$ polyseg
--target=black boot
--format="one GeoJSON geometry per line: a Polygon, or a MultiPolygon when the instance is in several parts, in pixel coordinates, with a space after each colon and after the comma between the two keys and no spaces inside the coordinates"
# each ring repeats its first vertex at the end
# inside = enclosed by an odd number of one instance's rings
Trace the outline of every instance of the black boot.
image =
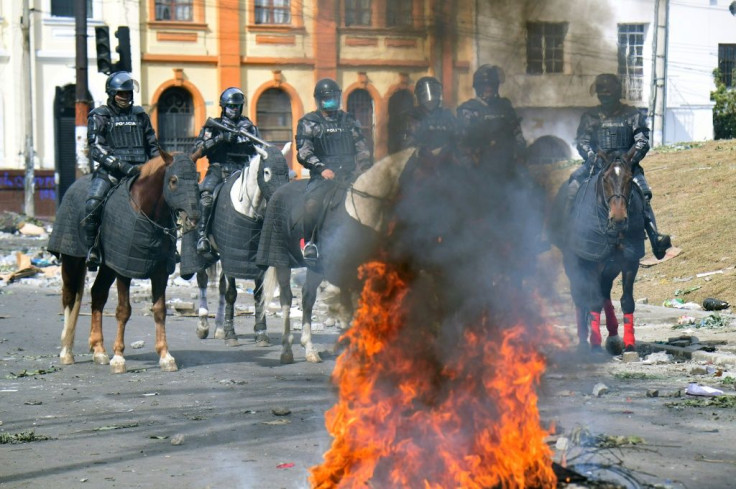
{"type": "Polygon", "coordinates": [[[307,200],[305,204],[305,209],[303,217],[303,236],[305,243],[303,254],[305,264],[310,267],[315,267],[319,256],[319,251],[316,242],[317,221],[319,217],[319,208],[318,201],[314,200],[307,200]]]}
{"type": "Polygon", "coordinates": [[[651,205],[646,201],[644,212],[645,228],[649,238],[652,251],[655,257],[660,260],[666,255],[666,251],[672,246],[670,236],[665,234],[660,234],[657,229],[656,220],[651,205]]]}
{"type": "Polygon", "coordinates": [[[208,199],[203,195],[200,200],[200,219],[198,223],[198,234],[199,236],[196,247],[196,252],[201,255],[212,254],[212,247],[207,235],[207,227],[211,213],[212,207],[213,206],[205,204],[201,201],[208,199]]]}
{"type": "Polygon", "coordinates": [[[88,252],[86,259],[86,266],[89,271],[97,271],[101,263],[101,257],[99,247],[97,241],[97,229],[98,227],[96,222],[92,221],[92,218],[85,222],[85,229],[88,252]]]}

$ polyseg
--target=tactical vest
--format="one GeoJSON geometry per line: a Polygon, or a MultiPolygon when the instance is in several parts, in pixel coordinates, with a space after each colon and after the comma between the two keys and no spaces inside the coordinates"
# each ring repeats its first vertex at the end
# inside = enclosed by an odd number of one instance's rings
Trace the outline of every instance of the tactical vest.
{"type": "Polygon", "coordinates": [[[602,120],[599,127],[595,130],[595,136],[599,149],[605,151],[628,151],[634,143],[633,131],[631,126],[625,118],[616,119],[602,120]]]}
{"type": "Polygon", "coordinates": [[[109,130],[109,144],[114,150],[115,155],[126,162],[142,164],[146,162],[148,158],[146,153],[144,139],[144,131],[141,119],[135,114],[131,112],[127,114],[110,115],[109,130]]]}
{"type": "MultiPolygon", "coordinates": [[[[228,143],[222,143],[214,149],[214,150],[208,157],[209,161],[220,164],[224,172],[229,174],[235,171],[242,169],[248,162],[250,158],[254,153],[254,148],[252,142],[247,140],[245,136],[238,136],[236,141],[228,143]]],[[[246,119],[242,119],[237,125],[237,129],[252,128],[253,126],[246,119]]],[[[235,129],[235,125],[229,124],[223,119],[216,119],[222,123],[233,127],[235,129]]]]}
{"type": "Polygon", "coordinates": [[[452,143],[456,135],[456,123],[450,112],[443,109],[437,109],[428,114],[418,111],[413,115],[418,121],[413,129],[413,141],[417,145],[432,149],[442,147],[452,143]]]}
{"type": "Polygon", "coordinates": [[[319,134],[314,137],[314,153],[325,166],[339,174],[346,175],[352,173],[355,169],[355,144],[352,132],[352,128],[347,125],[344,116],[339,116],[336,121],[323,119],[319,123],[319,134]]]}

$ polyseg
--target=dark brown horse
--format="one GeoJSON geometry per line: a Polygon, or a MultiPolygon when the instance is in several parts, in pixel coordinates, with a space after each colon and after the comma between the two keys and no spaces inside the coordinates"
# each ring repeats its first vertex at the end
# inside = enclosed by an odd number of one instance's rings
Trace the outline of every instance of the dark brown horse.
{"type": "Polygon", "coordinates": [[[563,263],[570,282],[571,293],[576,309],[576,316],[580,346],[588,347],[588,335],[592,351],[601,351],[601,310],[606,312],[608,335],[605,348],[612,354],[620,353],[622,346],[629,350],[635,349],[633,288],[639,265],[639,261],[644,254],[644,224],[642,211],[643,197],[640,192],[634,190],[631,166],[627,155],[603,155],[605,166],[598,174],[583,182],[569,214],[564,214],[564,201],[568,186],[564,183],[558,194],[550,228],[550,236],[554,244],[560,248],[563,254],[563,263]],[[624,315],[624,336],[622,341],[618,334],[618,326],[610,296],[613,279],[622,273],[623,287],[621,305],[624,315]]]}
{"type": "MultiPolygon", "coordinates": [[[[111,192],[106,202],[100,233],[103,261],[91,289],[91,325],[89,343],[95,364],[110,364],[113,373],[124,373],[126,369],[123,353],[125,348],[124,337],[125,327],[131,315],[129,289],[132,278],[149,278],[151,282],[153,306],[152,310],[156,328],[155,350],[159,355],[159,365],[163,371],[176,371],[178,367],[168,348],[165,330],[166,307],[165,294],[168,277],[175,267],[176,221],[190,223],[198,218],[197,209],[189,204],[196,201],[197,189],[197,175],[194,164],[187,155],[173,155],[163,152],[142,166],[140,174],[134,181],[124,180],[111,192]],[[117,332],[111,361],[103,344],[102,317],[112,283],[117,280],[118,302],[116,310],[117,332]]],[[[49,242],[49,250],[61,258],[63,290],[64,327],[62,332],[60,359],[62,364],[74,364],[74,357],[72,352],[76,326],[83,295],[86,275],[84,238],[81,230],[84,217],[84,201],[91,178],[87,176],[74,183],[67,192],[57,213],[57,220],[49,242]]]]}

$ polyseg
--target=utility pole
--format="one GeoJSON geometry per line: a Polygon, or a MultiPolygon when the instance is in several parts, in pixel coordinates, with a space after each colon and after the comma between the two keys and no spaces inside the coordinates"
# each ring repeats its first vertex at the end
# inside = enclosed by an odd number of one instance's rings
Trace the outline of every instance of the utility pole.
{"type": "Polygon", "coordinates": [[[87,140],[87,121],[89,110],[89,101],[87,100],[88,82],[87,24],[87,0],[75,0],[74,6],[75,20],[76,52],[76,74],[75,97],[75,125],[76,159],[77,177],[91,171],[88,155],[87,140]]]}
{"type": "Polygon", "coordinates": [[[35,213],[34,191],[35,189],[34,181],[35,177],[34,168],[33,129],[33,113],[31,59],[30,40],[30,29],[31,25],[29,0],[23,0],[23,11],[21,21],[21,27],[23,42],[23,73],[27,78],[24,83],[25,97],[27,105],[27,110],[25,120],[25,134],[24,157],[25,161],[24,202],[24,212],[27,216],[34,217],[35,213]]]}
{"type": "Polygon", "coordinates": [[[654,21],[655,28],[653,44],[652,98],[651,96],[650,110],[652,121],[651,128],[652,146],[659,146],[664,143],[665,129],[667,63],[667,56],[669,8],[669,0],[655,0],[654,21]]]}

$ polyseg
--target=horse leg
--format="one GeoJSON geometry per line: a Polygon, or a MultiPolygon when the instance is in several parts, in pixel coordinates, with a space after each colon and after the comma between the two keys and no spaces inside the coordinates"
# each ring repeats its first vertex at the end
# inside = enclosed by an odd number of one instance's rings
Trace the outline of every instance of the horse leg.
{"type": "Polygon", "coordinates": [[[126,365],[124,357],[125,342],[124,337],[125,327],[131,315],[131,307],[129,297],[129,293],[131,278],[124,277],[117,275],[118,304],[116,309],[117,333],[115,341],[113,345],[113,357],[110,361],[111,372],[115,374],[121,374],[126,372],[126,365]]]}
{"type": "Polygon", "coordinates": [[[636,276],[638,272],[639,263],[638,260],[624,263],[622,272],[623,284],[623,293],[621,299],[621,303],[624,316],[624,349],[627,351],[635,351],[634,315],[635,307],[635,303],[633,293],[633,289],[636,276]]]}
{"type": "Polygon", "coordinates": [[[622,353],[624,346],[618,333],[619,325],[611,298],[611,290],[615,279],[619,273],[619,267],[617,263],[609,262],[604,268],[601,277],[601,293],[603,300],[603,308],[606,319],[606,326],[608,333],[605,343],[605,348],[608,353],[615,356],[622,353]]]}
{"type": "Polygon", "coordinates": [[[227,281],[227,289],[225,293],[225,301],[226,299],[224,322],[224,337],[226,346],[239,346],[236,334],[234,328],[234,316],[235,302],[237,298],[237,292],[235,278],[231,277],[222,278],[227,281]]]}
{"type": "MultiPolygon", "coordinates": [[[[254,281],[255,321],[254,329],[256,345],[260,347],[266,347],[272,344],[267,332],[266,315],[267,304],[263,304],[264,282],[265,272],[259,274],[254,281]]],[[[285,322],[289,320],[288,313],[291,311],[287,311],[287,313],[284,317],[285,322]]],[[[281,290],[282,300],[283,302],[283,295],[285,292],[281,290]]],[[[288,289],[287,293],[291,291],[288,289]]]]}
{"type": "Polygon", "coordinates": [[[225,339],[224,325],[225,321],[226,298],[227,288],[227,281],[224,272],[220,272],[218,284],[218,306],[215,318],[215,332],[214,339],[225,339]]]}
{"type": "Polygon", "coordinates": [[[207,296],[208,276],[206,270],[201,270],[196,273],[197,282],[199,291],[199,306],[198,310],[199,322],[196,332],[199,339],[206,339],[209,334],[209,328],[208,317],[209,313],[207,301],[207,296]]]}
{"type": "MultiPolygon", "coordinates": [[[[291,269],[287,267],[280,267],[275,269],[280,291],[280,303],[282,312],[283,320],[282,351],[280,358],[281,364],[289,364],[294,363],[294,358],[292,349],[293,339],[290,329],[290,314],[293,297],[291,290],[291,269]]],[[[311,331],[302,334],[302,344],[307,350],[307,357],[309,361],[309,351],[314,349],[311,343],[311,331]],[[307,344],[305,344],[305,334],[307,338],[307,344]]]]}
{"type": "Polygon", "coordinates": [[[317,296],[317,291],[323,279],[322,275],[307,268],[306,280],[302,288],[302,332],[301,341],[304,346],[305,335],[311,343],[313,309],[317,296]]]}
{"type": "Polygon", "coordinates": [[[173,356],[169,353],[165,330],[166,310],[166,297],[165,293],[168,280],[168,275],[165,265],[157,268],[151,276],[151,282],[153,303],[152,310],[155,323],[156,333],[156,340],[155,349],[159,356],[159,365],[162,371],[169,372],[173,372],[178,370],[176,362],[173,356]]]}
{"type": "Polygon", "coordinates": [[[106,365],[110,363],[110,359],[104,347],[104,341],[102,327],[102,318],[104,307],[109,296],[109,289],[115,279],[115,273],[109,268],[103,265],[100,268],[91,290],[91,324],[89,340],[90,351],[93,352],[93,362],[100,365],[106,365]]]}
{"type": "Polygon", "coordinates": [[[74,363],[73,348],[76,326],[81,306],[84,289],[86,275],[87,271],[84,258],[61,255],[62,267],[62,303],[64,314],[64,325],[61,336],[61,343],[60,360],[62,365],[69,365],[74,363]]]}

